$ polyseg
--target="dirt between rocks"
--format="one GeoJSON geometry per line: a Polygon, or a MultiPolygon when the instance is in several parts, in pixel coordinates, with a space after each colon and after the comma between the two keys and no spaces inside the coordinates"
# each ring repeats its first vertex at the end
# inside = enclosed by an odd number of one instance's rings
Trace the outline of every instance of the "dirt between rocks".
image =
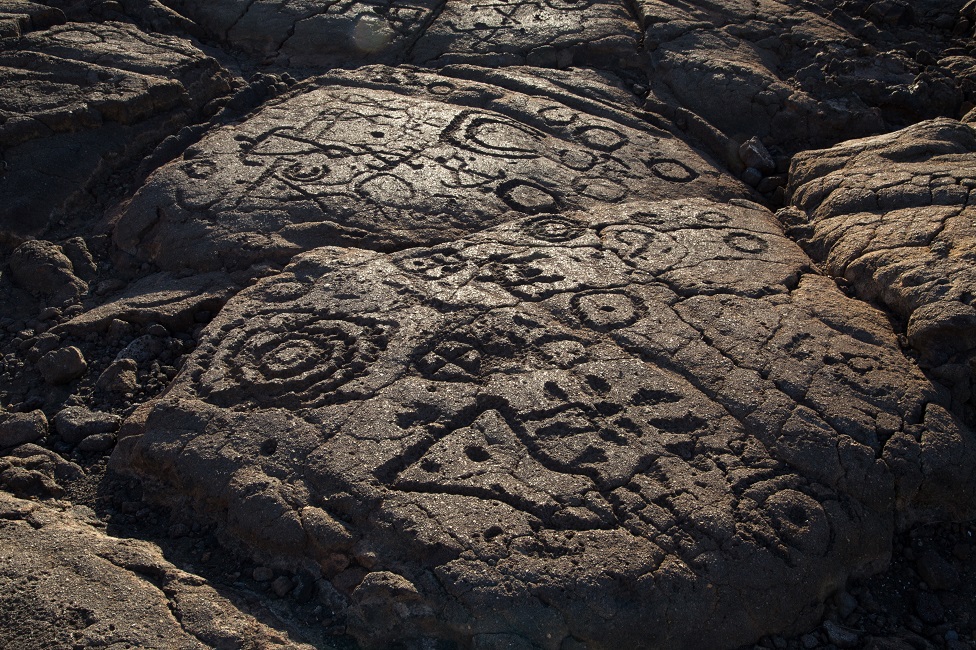
{"type": "Polygon", "coordinates": [[[976,328],[972,192],[976,185],[976,3],[961,0],[820,2],[622,0],[364,1],[0,0],[0,648],[439,648],[572,650],[578,648],[864,648],[879,650],[976,647],[976,328]]]}

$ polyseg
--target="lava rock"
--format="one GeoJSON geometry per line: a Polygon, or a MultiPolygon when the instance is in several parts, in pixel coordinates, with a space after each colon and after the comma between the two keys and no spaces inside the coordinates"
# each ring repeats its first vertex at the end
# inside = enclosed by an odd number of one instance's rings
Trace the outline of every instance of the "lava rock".
{"type": "Polygon", "coordinates": [[[68,346],[45,354],[37,361],[37,368],[47,383],[55,385],[66,384],[84,375],[89,367],[80,349],[74,346],[68,346]]]}
{"type": "Polygon", "coordinates": [[[31,443],[41,439],[48,434],[48,420],[42,411],[36,410],[28,413],[0,413],[0,448],[7,447],[15,447],[27,443],[31,443]]]}
{"type": "Polygon", "coordinates": [[[61,410],[54,416],[54,423],[56,430],[63,441],[69,444],[77,444],[87,437],[98,434],[107,434],[117,431],[121,424],[121,420],[118,416],[108,413],[93,411],[81,406],[72,406],[61,410]]]}

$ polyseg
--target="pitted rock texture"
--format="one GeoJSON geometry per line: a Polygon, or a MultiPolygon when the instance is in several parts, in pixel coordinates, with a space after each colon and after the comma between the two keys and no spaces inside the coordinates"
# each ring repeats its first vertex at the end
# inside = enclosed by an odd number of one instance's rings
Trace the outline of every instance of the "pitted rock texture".
{"type": "Polygon", "coordinates": [[[465,79],[408,69],[378,67],[329,75],[266,107],[241,124],[220,129],[154,174],[128,205],[114,232],[115,243],[128,253],[166,269],[244,268],[260,261],[284,261],[301,250],[337,243],[386,250],[449,240],[519,216],[555,212],[629,200],[699,196],[720,199],[752,196],[746,187],[723,175],[717,167],[665,130],[653,126],[633,112],[603,107],[601,95],[625,95],[596,75],[577,74],[581,87],[594,86],[596,99],[575,95],[554,81],[530,72],[505,71],[511,85],[522,84],[522,93],[469,79],[481,76],[477,69],[462,68],[465,79]]]}
{"type": "Polygon", "coordinates": [[[298,256],[286,269],[234,297],[203,334],[201,344],[163,399],[143,408],[112,458],[113,467],[165,485],[160,497],[194,505],[251,549],[290,567],[311,566],[352,589],[351,629],[367,647],[427,634],[468,642],[501,634],[553,650],[574,641],[596,648],[734,646],[769,631],[802,628],[818,614],[815,603],[854,575],[885,563],[895,525],[971,506],[974,482],[972,434],[949,415],[925,377],[899,352],[882,314],[842,294],[779,229],[771,213],[753,204],[689,200],[600,206],[587,212],[531,215],[447,244],[389,254],[327,247],[298,256]]]}
{"type": "Polygon", "coordinates": [[[352,63],[396,62],[433,17],[442,3],[431,0],[411,0],[407,2],[394,2],[390,0],[352,0],[317,2],[306,0],[287,0],[283,2],[267,0],[218,0],[204,3],[187,0],[165,0],[167,4],[201,26],[213,37],[224,41],[234,47],[285,65],[322,67],[352,63]]]}
{"type": "Polygon", "coordinates": [[[565,68],[575,65],[601,65],[612,68],[634,66],[639,38],[638,26],[626,3],[620,0],[491,0],[478,3],[445,2],[435,21],[425,31],[410,52],[410,61],[435,65],[463,62],[500,66],[527,65],[565,68]]]}
{"type": "Polygon", "coordinates": [[[199,116],[204,104],[229,90],[228,78],[216,62],[181,38],[143,33],[129,24],[65,24],[18,38],[0,39],[0,77],[3,87],[0,102],[0,198],[5,206],[0,218],[0,237],[21,238],[42,234],[52,221],[74,217],[79,209],[90,209],[90,192],[114,173],[199,116]]]}
{"type": "Polygon", "coordinates": [[[827,146],[844,139],[864,136],[937,116],[957,117],[965,102],[976,102],[968,41],[952,39],[951,29],[968,21],[959,14],[964,1],[940,2],[857,1],[845,2],[780,2],[775,0],[691,3],[668,0],[638,0],[636,5],[645,30],[643,46],[646,53],[651,90],[647,102],[658,111],[684,107],[738,143],[756,135],[789,151],[812,146],[827,146]]]}
{"type": "Polygon", "coordinates": [[[0,490],[0,622],[3,628],[0,639],[6,648],[130,647],[168,649],[242,648],[255,650],[282,647],[311,650],[312,646],[295,642],[244,612],[200,578],[177,568],[164,559],[159,549],[146,541],[113,539],[97,526],[102,525],[90,510],[22,500],[0,490]]]}
{"type": "Polygon", "coordinates": [[[972,263],[976,233],[971,193],[976,184],[976,131],[972,126],[947,119],[921,123],[899,132],[851,142],[827,150],[804,152],[794,159],[789,190],[792,206],[779,214],[814,257],[822,261],[827,272],[849,281],[862,299],[880,302],[898,316],[910,344],[920,353],[920,362],[941,382],[952,388],[954,408],[970,421],[976,421],[971,395],[976,309],[971,305],[976,291],[976,275],[972,263]]]}

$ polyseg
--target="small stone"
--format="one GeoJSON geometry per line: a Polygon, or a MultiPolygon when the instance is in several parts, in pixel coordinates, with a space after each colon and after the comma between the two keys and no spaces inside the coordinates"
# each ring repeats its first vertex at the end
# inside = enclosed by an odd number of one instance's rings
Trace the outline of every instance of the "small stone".
{"type": "Polygon", "coordinates": [[[116,439],[114,434],[110,433],[93,434],[85,438],[78,444],[78,450],[85,452],[101,452],[109,450],[115,445],[116,439]]]}
{"type": "Polygon", "coordinates": [[[801,637],[801,643],[805,649],[810,650],[817,648],[820,644],[819,640],[816,635],[812,634],[806,634],[801,637]]]}
{"type": "Polygon", "coordinates": [[[823,627],[829,641],[839,648],[852,648],[857,646],[859,642],[859,637],[857,633],[831,621],[825,621],[823,627]]]}
{"type": "Polygon", "coordinates": [[[27,413],[0,414],[0,447],[14,447],[39,440],[47,434],[48,428],[47,418],[42,411],[37,410],[27,413]]]}
{"type": "Polygon", "coordinates": [[[952,590],[959,586],[961,582],[960,574],[953,565],[934,550],[926,550],[918,559],[916,563],[916,569],[920,577],[934,590],[952,590]]]}
{"type": "Polygon", "coordinates": [[[763,179],[762,173],[757,169],[753,167],[749,167],[744,170],[740,176],[741,181],[752,187],[757,187],[763,179]]]}
{"type": "Polygon", "coordinates": [[[136,373],[138,367],[135,361],[131,359],[121,359],[114,362],[99,376],[95,386],[97,390],[120,395],[134,392],[138,384],[136,373]]]}
{"type": "Polygon", "coordinates": [[[271,588],[274,594],[280,597],[285,597],[288,593],[292,591],[294,585],[292,579],[286,576],[280,576],[271,583],[271,588]]]}
{"type": "Polygon", "coordinates": [[[754,136],[739,147],[739,157],[745,166],[754,168],[763,174],[768,174],[776,170],[776,162],[765,146],[758,138],[754,136]]]}
{"type": "Polygon", "coordinates": [[[166,327],[160,324],[156,323],[151,325],[148,329],[148,333],[153,336],[161,338],[168,338],[170,334],[166,327]]]}
{"type": "Polygon", "coordinates": [[[46,353],[39,359],[37,367],[47,383],[55,385],[67,383],[82,376],[86,371],[88,366],[80,349],[74,346],[70,346],[46,353]]]}
{"type": "Polygon", "coordinates": [[[932,625],[942,622],[945,616],[944,608],[936,595],[930,592],[918,592],[916,599],[916,613],[922,622],[932,625]]]}
{"type": "Polygon", "coordinates": [[[302,571],[295,575],[294,588],[291,594],[295,601],[301,604],[309,602],[315,594],[316,588],[316,582],[314,577],[306,571],[302,571]]]}
{"type": "Polygon", "coordinates": [[[262,582],[267,582],[272,580],[274,576],[273,570],[265,566],[259,566],[254,569],[252,573],[252,577],[255,581],[262,582]]]}
{"type": "Polygon", "coordinates": [[[69,444],[77,444],[91,436],[98,434],[111,434],[120,428],[121,420],[118,416],[108,413],[93,411],[81,406],[72,406],[61,410],[54,418],[55,429],[63,441],[69,444]]]}
{"type": "Polygon", "coordinates": [[[858,600],[845,590],[837,594],[834,599],[841,619],[845,619],[854,612],[858,605],[858,600]]]}
{"type": "Polygon", "coordinates": [[[184,524],[180,523],[176,523],[169,527],[168,532],[169,537],[175,539],[185,537],[189,532],[189,528],[184,524]]]}

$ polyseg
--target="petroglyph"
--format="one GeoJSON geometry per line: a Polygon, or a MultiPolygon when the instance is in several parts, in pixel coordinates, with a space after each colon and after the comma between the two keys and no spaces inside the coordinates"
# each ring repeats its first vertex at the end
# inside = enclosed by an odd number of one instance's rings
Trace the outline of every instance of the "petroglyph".
{"type": "Polygon", "coordinates": [[[755,205],[693,200],[597,206],[588,211],[524,216],[454,242],[389,254],[327,247],[299,255],[281,274],[267,278],[228,302],[165,397],[141,414],[141,434],[121,441],[114,465],[168,484],[257,550],[328,567],[354,543],[381,558],[352,595],[361,638],[378,644],[433,629],[446,636],[504,631],[553,648],[566,636],[603,647],[666,642],[680,648],[752,638],[750,607],[771,625],[789,625],[797,614],[790,603],[811,601],[886,554],[895,521],[923,516],[936,501],[972,489],[971,469],[950,463],[939,468],[958,483],[928,482],[921,464],[939,461],[926,436],[949,439],[960,459],[973,452],[923,376],[898,352],[882,315],[839,292],[779,230],[771,214],[755,205]],[[413,609],[382,619],[386,630],[370,627],[370,583],[394,574],[417,594],[413,609]],[[594,600],[615,604],[613,629],[592,606],[594,600]],[[344,534],[319,537],[308,511],[344,534]],[[714,624],[704,631],[692,623],[708,611],[714,624]],[[230,501],[230,512],[209,506],[230,501]],[[659,621],[650,631],[638,622],[659,621]]]}
{"type": "Polygon", "coordinates": [[[217,131],[183,154],[183,159],[161,169],[132,200],[115,233],[116,242],[128,252],[166,268],[240,268],[261,260],[285,259],[300,250],[335,243],[385,249],[443,241],[524,215],[552,214],[589,205],[694,194],[721,199],[748,195],[744,187],[722,178],[714,166],[663,130],[583,114],[555,99],[505,91],[489,84],[383,67],[325,76],[312,88],[268,106],[241,125],[217,131]]]}

